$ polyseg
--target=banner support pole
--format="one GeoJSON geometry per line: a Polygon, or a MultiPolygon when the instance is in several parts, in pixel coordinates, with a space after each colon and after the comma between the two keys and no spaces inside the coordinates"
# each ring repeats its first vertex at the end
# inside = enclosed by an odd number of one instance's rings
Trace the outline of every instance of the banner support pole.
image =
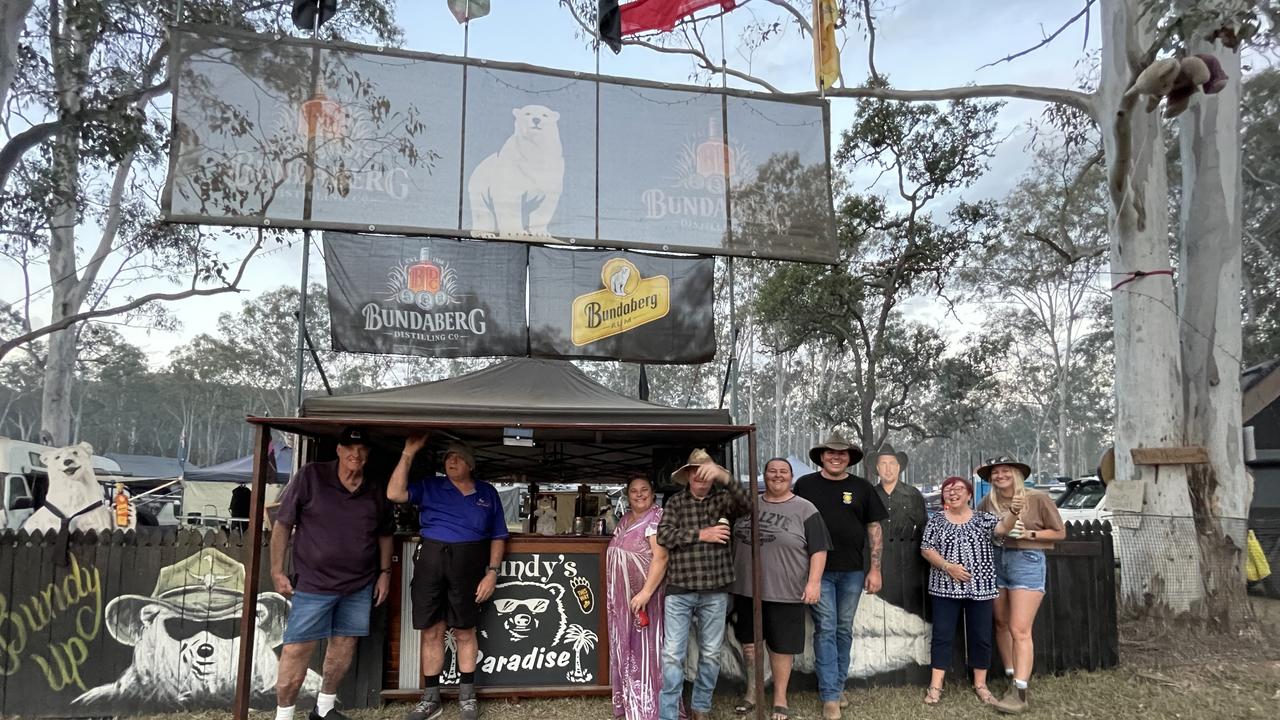
{"type": "MultiPolygon", "coordinates": [[[[309,260],[311,241],[311,229],[308,227],[303,229],[303,241],[296,350],[296,378],[295,415],[300,417],[304,394],[305,358],[307,344],[306,319],[307,315],[309,271],[309,260]]],[[[308,126],[306,182],[303,219],[309,223],[311,219],[315,161],[316,121],[315,116],[309,113],[307,118],[308,126]]],[[[311,90],[314,96],[318,84],[320,53],[319,48],[313,46],[311,69],[311,90]]],[[[318,32],[321,22],[321,14],[318,4],[314,15],[311,38],[314,42],[318,40],[318,32]]]]}

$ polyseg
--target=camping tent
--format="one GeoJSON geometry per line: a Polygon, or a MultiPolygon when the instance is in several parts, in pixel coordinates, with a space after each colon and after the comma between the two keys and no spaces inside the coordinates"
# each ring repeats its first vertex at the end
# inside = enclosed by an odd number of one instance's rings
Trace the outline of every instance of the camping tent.
{"type": "Polygon", "coordinates": [[[566,361],[514,358],[456,378],[350,395],[309,397],[303,402],[302,418],[271,418],[273,427],[310,434],[335,435],[345,423],[367,426],[376,444],[382,436],[389,446],[399,444],[406,422],[421,426],[428,420],[440,429],[430,430],[435,437],[458,437],[473,443],[486,480],[535,479],[546,482],[596,482],[622,479],[627,472],[643,471],[661,479],[685,460],[689,447],[699,444],[718,445],[743,431],[737,428],[730,430],[729,412],[719,409],[673,408],[632,398],[606,388],[566,361]],[[508,427],[532,432],[533,448],[506,444],[502,437],[508,427]]]}
{"type": "MultiPolygon", "coordinates": [[[[254,456],[247,456],[204,468],[188,468],[182,480],[182,515],[185,522],[193,522],[198,518],[201,522],[226,520],[230,517],[229,509],[232,493],[237,486],[252,483],[254,456]]],[[[274,502],[289,479],[293,460],[293,449],[281,446],[276,452],[276,473],[267,486],[266,503],[274,502]]]]}

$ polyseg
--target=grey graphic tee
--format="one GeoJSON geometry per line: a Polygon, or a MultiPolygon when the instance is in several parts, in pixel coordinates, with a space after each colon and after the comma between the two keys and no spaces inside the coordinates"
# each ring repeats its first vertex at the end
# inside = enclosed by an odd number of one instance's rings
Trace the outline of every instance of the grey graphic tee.
{"type": "MultiPolygon", "coordinates": [[[[760,541],[762,576],[762,601],[800,604],[808,577],[810,557],[813,553],[830,550],[831,544],[826,527],[816,507],[806,499],[796,496],[782,502],[767,502],[762,495],[759,499],[760,541]]],[[[749,518],[743,518],[735,525],[733,534],[735,579],[732,585],[732,593],[748,596],[752,595],[751,576],[751,527],[749,518]]]]}

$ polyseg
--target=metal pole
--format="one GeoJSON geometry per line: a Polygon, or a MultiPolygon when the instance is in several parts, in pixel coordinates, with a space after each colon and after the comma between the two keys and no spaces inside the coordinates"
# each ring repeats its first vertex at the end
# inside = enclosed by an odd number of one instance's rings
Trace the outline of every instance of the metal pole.
{"type": "MultiPolygon", "coordinates": [[[[311,231],[309,227],[303,229],[303,243],[296,351],[296,381],[295,414],[300,416],[304,392],[306,340],[306,328],[309,262],[311,239],[311,231]]],[[[312,216],[317,122],[316,114],[312,112],[307,115],[307,150],[303,216],[303,220],[309,224],[312,216]]],[[[312,99],[317,95],[320,69],[320,48],[313,44],[310,82],[312,99]]],[[[320,23],[320,10],[318,5],[313,19],[312,38],[314,44],[317,40],[320,23]]]]}
{"type": "Polygon", "coordinates": [[[766,650],[763,642],[761,589],[762,585],[762,569],[760,552],[759,505],[759,494],[757,490],[757,444],[756,429],[753,425],[747,433],[748,457],[747,462],[749,475],[752,548],[752,569],[753,645],[755,649],[753,667],[747,671],[754,673],[756,693],[755,702],[755,716],[757,720],[764,720],[764,658],[766,650]]]}

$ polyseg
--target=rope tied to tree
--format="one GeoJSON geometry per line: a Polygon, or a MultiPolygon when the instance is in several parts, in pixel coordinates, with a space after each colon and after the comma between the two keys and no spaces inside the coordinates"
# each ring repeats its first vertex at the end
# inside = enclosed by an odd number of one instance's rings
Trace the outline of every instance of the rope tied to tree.
{"type": "Polygon", "coordinates": [[[1111,288],[1114,291],[1126,284],[1145,277],[1155,275],[1167,275],[1173,278],[1173,271],[1170,269],[1164,269],[1162,270],[1149,271],[1137,270],[1130,273],[1111,288]]]}

